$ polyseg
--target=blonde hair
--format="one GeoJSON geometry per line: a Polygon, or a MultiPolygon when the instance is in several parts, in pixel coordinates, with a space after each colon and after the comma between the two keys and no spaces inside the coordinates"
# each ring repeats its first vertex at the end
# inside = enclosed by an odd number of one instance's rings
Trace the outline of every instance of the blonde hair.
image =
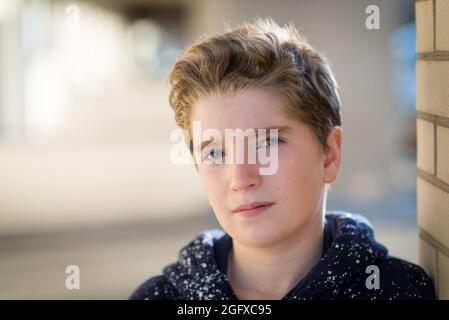
{"type": "MultiPolygon", "coordinates": [[[[287,114],[301,120],[311,128],[320,143],[322,150],[327,150],[326,138],[333,126],[341,126],[340,103],[337,84],[327,61],[324,56],[311,47],[291,23],[281,27],[270,19],[259,19],[252,23],[245,23],[227,31],[224,34],[212,37],[203,37],[187,47],[183,55],[174,66],[169,76],[169,82],[171,86],[169,101],[174,113],[177,125],[191,134],[191,108],[200,96],[214,93],[223,94],[251,88],[265,88],[274,89],[287,98],[286,110],[287,114]]],[[[192,140],[189,147],[192,153],[192,140]]]]}

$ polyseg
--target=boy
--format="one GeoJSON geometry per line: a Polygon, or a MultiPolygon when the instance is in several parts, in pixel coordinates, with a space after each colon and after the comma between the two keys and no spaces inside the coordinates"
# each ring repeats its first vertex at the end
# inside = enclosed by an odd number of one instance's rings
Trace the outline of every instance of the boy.
{"type": "Polygon", "coordinates": [[[178,261],[164,268],[163,274],[149,279],[132,294],[131,299],[405,299],[434,299],[433,284],[420,267],[388,255],[387,248],[375,241],[372,227],[363,217],[339,211],[326,211],[326,198],[329,187],[337,178],[342,160],[342,135],[340,105],[336,82],[325,58],[308,44],[291,25],[282,27],[270,20],[259,20],[252,24],[245,24],[216,37],[203,39],[191,45],[174,67],[170,75],[171,90],[170,101],[178,125],[189,133],[189,145],[199,175],[215,214],[224,231],[214,230],[201,233],[181,250],[178,261]],[[243,152],[227,138],[226,130],[246,133],[243,152]],[[260,160],[268,154],[275,170],[263,173],[264,166],[260,160]],[[200,132],[192,132],[193,124],[200,123],[200,132]],[[251,156],[257,156],[257,161],[250,161],[251,156]]]}

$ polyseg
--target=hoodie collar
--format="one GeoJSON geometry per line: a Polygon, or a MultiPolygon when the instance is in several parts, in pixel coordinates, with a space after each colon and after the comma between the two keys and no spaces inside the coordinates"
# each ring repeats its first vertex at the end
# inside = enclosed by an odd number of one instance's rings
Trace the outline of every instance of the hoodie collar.
{"type": "MultiPolygon", "coordinates": [[[[362,216],[341,211],[327,211],[326,216],[326,221],[332,229],[332,243],[321,259],[312,269],[307,276],[300,281],[297,285],[284,296],[284,300],[297,299],[309,299],[335,295],[337,288],[344,282],[358,274],[364,273],[367,266],[376,262],[388,254],[387,249],[381,244],[375,241],[373,229],[368,221],[362,216]]],[[[163,272],[168,281],[174,286],[183,299],[202,300],[238,300],[230,285],[227,276],[219,269],[215,256],[215,242],[226,234],[223,230],[213,229],[201,233],[180,251],[178,261],[164,268],[163,272]]]]}
{"type": "Polygon", "coordinates": [[[334,237],[330,246],[321,259],[312,269],[307,276],[298,283],[283,299],[305,299],[330,297],[338,293],[337,290],[342,284],[360,273],[365,274],[366,267],[377,262],[388,254],[387,249],[375,240],[373,228],[367,219],[359,215],[347,213],[342,211],[331,211],[326,214],[326,221],[334,231],[334,237]]]}
{"type": "Polygon", "coordinates": [[[215,252],[214,241],[225,235],[224,231],[216,229],[212,229],[201,233],[181,250],[177,262],[164,268],[163,273],[169,282],[176,288],[182,299],[195,300],[236,300],[238,299],[233,292],[226,275],[219,270],[215,256],[215,252]]]}

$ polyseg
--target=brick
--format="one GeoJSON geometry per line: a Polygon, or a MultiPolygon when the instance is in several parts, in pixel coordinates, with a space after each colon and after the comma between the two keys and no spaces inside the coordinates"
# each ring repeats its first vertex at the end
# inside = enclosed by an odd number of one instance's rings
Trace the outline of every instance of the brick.
{"type": "Polygon", "coordinates": [[[417,194],[418,224],[423,230],[445,246],[449,248],[449,194],[428,182],[420,177],[417,177],[417,194]]]}
{"type": "Polygon", "coordinates": [[[448,51],[449,49],[449,1],[445,0],[436,0],[435,30],[436,46],[436,50],[448,51]]]}
{"type": "Polygon", "coordinates": [[[416,48],[417,52],[430,52],[434,50],[434,37],[433,10],[433,0],[429,0],[427,1],[419,1],[415,3],[416,13],[416,48]]]}
{"type": "MultiPolygon", "coordinates": [[[[442,127],[437,125],[437,177],[445,182],[449,184],[449,128],[442,127]]],[[[448,228],[449,230],[449,225],[448,228]]]]}
{"type": "Polygon", "coordinates": [[[426,61],[421,60],[417,62],[416,72],[417,80],[416,104],[417,110],[442,116],[449,117],[449,61],[426,61]]]}
{"type": "Polygon", "coordinates": [[[422,267],[430,278],[433,280],[435,287],[437,287],[438,280],[437,267],[437,256],[438,252],[432,245],[428,243],[425,239],[419,238],[419,262],[422,267]]]}
{"type": "Polygon", "coordinates": [[[434,124],[428,121],[420,119],[417,119],[417,167],[431,174],[435,173],[434,172],[434,124]]]}
{"type": "Polygon", "coordinates": [[[438,282],[439,282],[438,297],[440,300],[448,300],[449,298],[449,258],[440,252],[438,258],[439,279],[438,282]]]}

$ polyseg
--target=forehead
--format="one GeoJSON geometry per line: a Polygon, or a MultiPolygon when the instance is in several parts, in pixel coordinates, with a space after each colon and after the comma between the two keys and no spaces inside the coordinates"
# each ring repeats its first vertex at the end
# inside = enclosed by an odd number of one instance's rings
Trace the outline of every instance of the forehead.
{"type": "Polygon", "coordinates": [[[223,129],[228,128],[240,128],[242,129],[268,127],[274,125],[284,125],[292,122],[285,110],[286,102],[282,95],[272,90],[260,89],[250,89],[243,91],[237,91],[233,93],[204,95],[200,97],[196,103],[192,106],[191,121],[201,121],[201,124],[204,129],[211,128],[223,129]]]}

